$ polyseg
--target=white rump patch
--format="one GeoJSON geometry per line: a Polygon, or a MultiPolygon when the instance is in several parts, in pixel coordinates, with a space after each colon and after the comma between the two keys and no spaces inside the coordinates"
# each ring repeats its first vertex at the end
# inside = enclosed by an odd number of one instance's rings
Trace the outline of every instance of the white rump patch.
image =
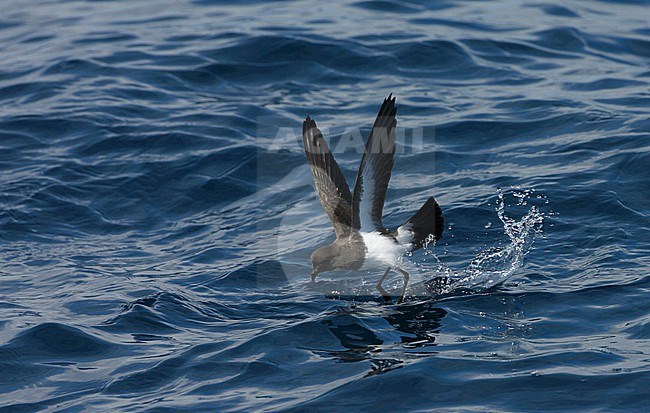
{"type": "Polygon", "coordinates": [[[408,250],[412,249],[412,243],[414,239],[414,234],[412,230],[412,226],[411,222],[401,226],[397,230],[397,236],[396,238],[399,244],[408,250]]]}
{"type": "Polygon", "coordinates": [[[398,266],[402,256],[407,250],[404,246],[397,243],[390,237],[383,235],[376,231],[367,233],[365,232],[361,232],[367,250],[366,255],[366,259],[364,263],[364,267],[374,267],[382,265],[389,266],[398,266]]]}

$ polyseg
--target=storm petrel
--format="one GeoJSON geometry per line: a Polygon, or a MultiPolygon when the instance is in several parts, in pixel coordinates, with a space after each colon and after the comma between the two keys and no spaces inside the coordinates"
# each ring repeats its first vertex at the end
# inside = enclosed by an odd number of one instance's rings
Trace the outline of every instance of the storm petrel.
{"type": "Polygon", "coordinates": [[[316,190],[322,206],[332,222],[336,236],[335,242],[314,250],[310,258],[313,269],[311,275],[312,283],[319,273],[340,269],[355,270],[387,267],[376,287],[386,301],[391,299],[381,284],[392,269],[401,273],[404,280],[399,302],[403,301],[410,275],[400,266],[400,258],[404,253],[418,249],[427,241],[441,238],[444,226],[442,211],[434,198],[430,197],[410,219],[392,232],[382,224],[382,211],[394,161],[396,134],[396,112],[395,99],[391,94],[384,100],[368,139],[356,178],[353,194],[350,190],[343,174],[314,120],[308,116],[303,124],[303,142],[307,159],[311,170],[316,190]]]}

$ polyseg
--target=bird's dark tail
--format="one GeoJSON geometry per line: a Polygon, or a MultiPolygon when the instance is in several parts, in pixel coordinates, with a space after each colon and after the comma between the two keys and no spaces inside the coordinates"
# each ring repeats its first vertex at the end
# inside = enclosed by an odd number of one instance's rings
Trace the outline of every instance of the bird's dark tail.
{"type": "Polygon", "coordinates": [[[404,224],[391,234],[395,237],[400,244],[411,244],[411,250],[415,250],[422,247],[427,241],[438,240],[442,235],[444,228],[444,222],[441,208],[432,196],[430,197],[420,209],[404,224]]]}

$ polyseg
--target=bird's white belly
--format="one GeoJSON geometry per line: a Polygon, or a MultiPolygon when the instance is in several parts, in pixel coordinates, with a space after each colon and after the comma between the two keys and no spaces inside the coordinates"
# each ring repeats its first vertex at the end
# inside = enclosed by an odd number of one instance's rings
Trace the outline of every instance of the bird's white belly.
{"type": "Polygon", "coordinates": [[[368,269],[380,266],[397,266],[402,256],[406,252],[406,248],[398,244],[392,239],[377,232],[373,232],[367,233],[361,232],[366,249],[366,258],[364,262],[363,269],[368,269]]]}

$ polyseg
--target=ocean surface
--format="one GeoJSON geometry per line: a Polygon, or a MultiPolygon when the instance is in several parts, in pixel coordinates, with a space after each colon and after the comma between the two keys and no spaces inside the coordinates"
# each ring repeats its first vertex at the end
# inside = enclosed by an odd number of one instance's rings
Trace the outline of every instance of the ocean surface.
{"type": "MultiPolygon", "coordinates": [[[[647,1],[347,1],[334,4],[315,1],[3,1],[0,20],[0,410],[10,412],[153,411],[157,412],[240,411],[647,411],[650,400],[650,38],[647,1]],[[333,239],[333,230],[316,197],[300,139],[302,120],[309,114],[319,123],[350,183],[360,161],[359,144],[366,138],[383,99],[391,92],[397,97],[399,142],[383,223],[394,229],[434,195],[446,217],[443,239],[403,259],[413,278],[404,304],[384,303],[373,285],[384,271],[323,274],[310,284],[310,252],[333,239]]],[[[399,291],[402,280],[396,273],[385,282],[391,292],[399,291]]]]}

